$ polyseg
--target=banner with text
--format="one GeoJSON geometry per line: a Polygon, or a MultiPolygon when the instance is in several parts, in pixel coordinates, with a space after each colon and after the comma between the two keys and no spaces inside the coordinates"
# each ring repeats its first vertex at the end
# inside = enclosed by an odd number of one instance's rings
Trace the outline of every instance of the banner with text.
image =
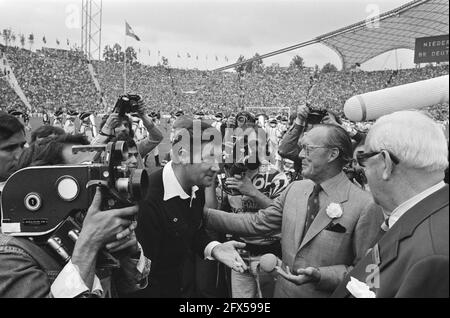
{"type": "Polygon", "coordinates": [[[416,38],[415,47],[415,52],[414,63],[418,64],[419,63],[442,62],[449,62],[449,34],[429,37],[416,38]]]}

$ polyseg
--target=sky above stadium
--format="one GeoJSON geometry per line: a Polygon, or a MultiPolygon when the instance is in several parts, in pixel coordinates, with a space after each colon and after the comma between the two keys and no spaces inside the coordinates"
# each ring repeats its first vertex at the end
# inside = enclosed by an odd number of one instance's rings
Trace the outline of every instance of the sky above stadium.
{"type": "MultiPolygon", "coordinates": [[[[138,61],[155,66],[162,56],[167,57],[171,66],[181,68],[213,69],[227,65],[236,61],[241,54],[250,59],[256,53],[262,54],[310,40],[317,36],[366,19],[373,14],[386,12],[409,2],[409,0],[128,0],[103,0],[103,20],[102,47],[116,43],[124,47],[125,37],[125,19],[131,25],[134,31],[140,38],[140,43],[127,36],[127,46],[133,46],[138,52],[138,61]]],[[[44,46],[66,49],[81,43],[81,0],[0,0],[0,30],[10,27],[15,34],[35,35],[34,49],[44,46]],[[43,43],[44,35],[48,43],[43,43]],[[58,38],[60,45],[55,42],[58,38]]],[[[286,67],[296,54],[303,57],[307,66],[322,65],[330,62],[341,68],[340,58],[332,50],[320,43],[263,60],[266,66],[275,63],[286,67]]],[[[398,50],[384,54],[364,64],[363,69],[369,70],[400,67],[404,68],[413,67],[413,52],[408,50],[398,50]]],[[[29,48],[28,42],[24,47],[29,48]]]]}

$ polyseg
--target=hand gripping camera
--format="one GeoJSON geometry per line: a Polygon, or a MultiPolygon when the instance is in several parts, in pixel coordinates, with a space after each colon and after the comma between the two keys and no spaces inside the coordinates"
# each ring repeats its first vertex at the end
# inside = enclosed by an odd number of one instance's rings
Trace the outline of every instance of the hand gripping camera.
{"type": "Polygon", "coordinates": [[[138,95],[133,95],[127,94],[129,95],[123,95],[119,97],[114,108],[114,113],[118,113],[120,118],[121,117],[122,117],[129,113],[134,113],[138,111],[138,103],[141,99],[142,98],[138,95]]]}
{"type": "MultiPolygon", "coordinates": [[[[102,151],[101,163],[88,165],[66,166],[32,167],[21,170],[12,175],[5,184],[2,194],[1,203],[2,210],[1,227],[4,234],[15,236],[32,237],[36,242],[47,245],[57,254],[60,261],[64,263],[69,260],[83,223],[84,216],[92,201],[97,187],[102,188],[102,211],[135,205],[146,194],[148,187],[148,177],[145,170],[130,169],[121,164],[128,154],[124,141],[100,146],[73,146],[73,152],[86,151],[102,151]]],[[[116,267],[119,263],[115,258],[104,251],[98,261],[100,266],[107,267],[116,267]]]]}

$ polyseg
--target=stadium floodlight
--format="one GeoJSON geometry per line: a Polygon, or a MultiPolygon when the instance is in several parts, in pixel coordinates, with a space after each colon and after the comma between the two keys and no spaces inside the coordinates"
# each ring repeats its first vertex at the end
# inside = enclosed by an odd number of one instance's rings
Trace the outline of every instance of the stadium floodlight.
{"type": "Polygon", "coordinates": [[[98,56],[99,61],[100,60],[102,51],[101,49],[102,29],[102,0],[82,0],[82,18],[81,41],[81,49],[85,55],[88,60],[90,61],[98,56]]]}

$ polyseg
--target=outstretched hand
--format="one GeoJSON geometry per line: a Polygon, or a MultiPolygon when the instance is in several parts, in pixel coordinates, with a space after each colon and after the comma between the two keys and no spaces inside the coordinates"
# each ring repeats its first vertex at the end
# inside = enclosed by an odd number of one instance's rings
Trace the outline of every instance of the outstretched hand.
{"type": "Polygon", "coordinates": [[[293,274],[290,270],[288,266],[286,266],[286,271],[284,271],[282,267],[278,266],[277,265],[276,269],[279,275],[286,279],[287,280],[299,286],[308,283],[313,282],[317,282],[320,280],[321,276],[319,269],[313,267],[309,267],[304,269],[301,268],[296,271],[296,274],[293,274]]]}
{"type": "Polygon", "coordinates": [[[229,241],[216,246],[212,251],[212,256],[218,261],[224,264],[235,271],[242,273],[247,270],[247,266],[241,257],[237,250],[238,249],[243,249],[246,245],[245,243],[234,241],[229,241]]]}

